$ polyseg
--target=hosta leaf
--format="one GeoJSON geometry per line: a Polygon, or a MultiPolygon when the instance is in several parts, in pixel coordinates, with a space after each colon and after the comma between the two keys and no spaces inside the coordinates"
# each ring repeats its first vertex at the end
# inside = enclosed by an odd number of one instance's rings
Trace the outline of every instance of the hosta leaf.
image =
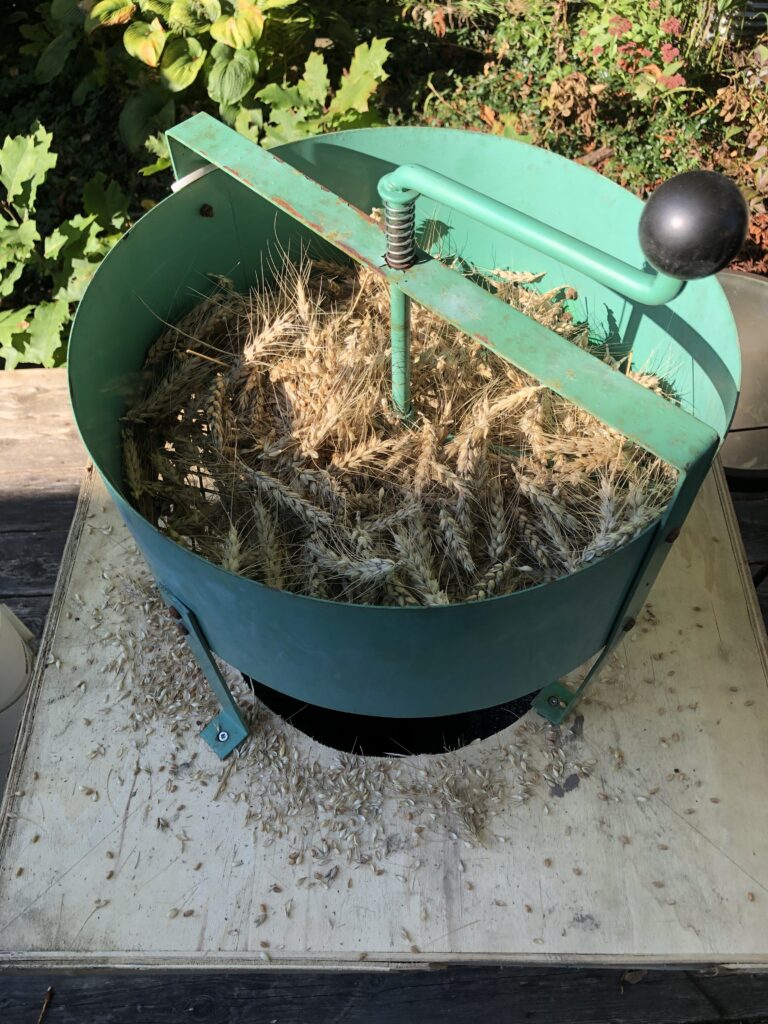
{"type": "Polygon", "coordinates": [[[69,303],[64,298],[51,302],[43,302],[37,305],[25,334],[25,344],[21,354],[21,361],[51,367],[55,365],[57,350],[62,346],[62,332],[65,325],[70,320],[69,303]]]}
{"type": "Polygon", "coordinates": [[[304,74],[297,86],[302,99],[308,103],[313,103],[323,106],[330,88],[330,84],[325,60],[319,53],[313,52],[308,57],[305,66],[304,74]]]}
{"type": "Polygon", "coordinates": [[[209,29],[210,25],[221,15],[221,9],[219,0],[173,0],[168,17],[170,26],[174,29],[194,34],[198,34],[209,29]]]}
{"type": "Polygon", "coordinates": [[[5,187],[8,200],[29,210],[34,209],[35,200],[37,189],[44,180],[48,171],[56,165],[57,155],[49,151],[53,135],[47,131],[38,123],[31,134],[6,138],[0,153],[0,182],[5,187]]]}
{"type": "Polygon", "coordinates": [[[162,17],[168,22],[172,5],[172,0],[138,0],[140,10],[144,13],[154,14],[162,17]]]}
{"type": "Polygon", "coordinates": [[[89,33],[100,27],[119,25],[129,23],[136,10],[136,4],[130,0],[100,0],[92,8],[86,20],[85,29],[89,33]]]}
{"type": "Polygon", "coordinates": [[[57,23],[74,27],[77,26],[82,26],[85,18],[85,13],[77,0],[52,0],[50,8],[50,17],[57,23]]]}
{"type": "Polygon", "coordinates": [[[124,46],[128,53],[150,67],[157,67],[165,44],[166,33],[159,19],[155,18],[151,23],[141,22],[134,22],[126,28],[123,37],[124,46]]]}
{"type": "Polygon", "coordinates": [[[99,170],[83,187],[83,204],[86,214],[95,216],[101,228],[106,231],[112,231],[119,230],[123,225],[127,216],[128,204],[128,199],[116,181],[107,179],[105,174],[99,170]]]}
{"type": "Polygon", "coordinates": [[[220,102],[218,108],[219,118],[230,127],[235,127],[235,123],[237,115],[241,108],[240,103],[228,103],[220,102]]]}
{"type": "Polygon", "coordinates": [[[0,311],[0,356],[5,362],[5,370],[13,370],[22,358],[21,352],[25,342],[26,331],[29,325],[28,319],[33,307],[29,305],[19,309],[0,311]]]}
{"type": "Polygon", "coordinates": [[[77,45],[77,40],[69,29],[65,29],[50,42],[40,56],[35,69],[35,77],[38,83],[46,84],[54,80],[64,68],[69,55],[77,45]]]}
{"type": "Polygon", "coordinates": [[[238,0],[235,15],[223,15],[214,22],[210,30],[211,36],[219,42],[236,49],[249,47],[260,39],[262,34],[265,18],[260,9],[248,0],[238,0]]]}
{"type": "Polygon", "coordinates": [[[361,112],[368,111],[368,101],[379,83],[388,77],[382,68],[389,54],[386,48],[387,39],[374,39],[370,45],[364,43],[357,46],[348,72],[343,78],[340,86],[329,107],[329,114],[339,114],[351,109],[361,112]]]}
{"type": "Polygon", "coordinates": [[[241,100],[253,87],[258,69],[258,58],[254,52],[246,49],[233,50],[221,44],[211,51],[215,61],[208,75],[208,92],[212,99],[219,103],[234,104],[241,100]]]}
{"type": "Polygon", "coordinates": [[[187,37],[181,37],[173,40],[166,48],[161,61],[161,78],[169,89],[174,92],[181,91],[189,86],[195,79],[205,60],[206,52],[202,46],[195,38],[187,37]]]}
{"type": "Polygon", "coordinates": [[[128,149],[135,151],[141,148],[148,136],[154,133],[168,129],[173,124],[175,113],[175,101],[162,86],[155,86],[143,90],[129,98],[122,109],[119,120],[119,132],[128,149]]]}

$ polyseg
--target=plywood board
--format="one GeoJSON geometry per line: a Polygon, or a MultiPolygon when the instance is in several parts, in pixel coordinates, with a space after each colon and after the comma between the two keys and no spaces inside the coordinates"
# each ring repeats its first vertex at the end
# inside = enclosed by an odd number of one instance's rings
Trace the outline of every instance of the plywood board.
{"type": "Polygon", "coordinates": [[[768,965],[768,692],[764,635],[727,493],[718,472],[710,476],[652,594],[650,605],[569,728],[554,732],[532,713],[491,738],[446,755],[367,760],[338,754],[313,742],[265,710],[240,683],[236,689],[254,723],[252,741],[224,767],[195,734],[212,708],[166,612],[157,604],[134,546],[100,484],[89,476],[69,541],[13,767],[0,834],[0,960],[5,966],[118,967],[416,967],[439,962],[502,962],[768,965]]]}

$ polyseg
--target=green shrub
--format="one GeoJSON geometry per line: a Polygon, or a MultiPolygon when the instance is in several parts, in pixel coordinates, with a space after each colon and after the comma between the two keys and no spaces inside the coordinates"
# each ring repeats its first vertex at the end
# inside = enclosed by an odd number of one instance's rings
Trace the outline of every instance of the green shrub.
{"type": "Polygon", "coordinates": [[[169,166],[163,131],[196,110],[209,110],[254,141],[270,146],[322,131],[376,124],[377,116],[370,101],[386,77],[387,39],[370,37],[361,42],[344,19],[325,4],[289,0],[143,0],[51,0],[25,9],[0,9],[0,54],[4,67],[0,95],[9,131],[0,154],[0,359],[9,370],[20,363],[58,365],[66,359],[66,332],[76,304],[102,258],[126,227],[163,194],[165,186],[146,177],[169,166]],[[333,30],[339,42],[324,34],[333,30]]]}
{"type": "Polygon", "coordinates": [[[0,310],[0,356],[10,370],[20,362],[52,366],[62,361],[65,347],[65,331],[70,321],[74,305],[79,301],[98,264],[127,224],[127,200],[121,189],[99,172],[87,181],[82,190],[82,212],[59,223],[49,232],[41,233],[35,216],[39,188],[56,164],[57,155],[50,150],[52,135],[38,124],[30,135],[6,138],[0,152],[0,181],[5,193],[0,202],[3,218],[0,222],[0,298],[11,307],[0,310]]]}

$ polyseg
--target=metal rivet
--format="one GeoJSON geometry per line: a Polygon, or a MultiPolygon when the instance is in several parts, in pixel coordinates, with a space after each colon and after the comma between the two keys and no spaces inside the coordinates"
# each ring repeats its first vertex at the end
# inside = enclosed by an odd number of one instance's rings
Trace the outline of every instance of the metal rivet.
{"type": "Polygon", "coordinates": [[[229,733],[224,730],[220,730],[217,735],[217,739],[220,743],[224,743],[228,741],[229,737],[229,733]]]}
{"type": "Polygon", "coordinates": [[[629,632],[634,628],[636,624],[636,620],[634,618],[630,618],[625,621],[623,628],[623,632],[629,632]]]}
{"type": "Polygon", "coordinates": [[[210,218],[214,216],[214,212],[213,207],[209,204],[203,204],[200,208],[199,212],[201,216],[206,218],[210,218]]]}
{"type": "Polygon", "coordinates": [[[562,706],[561,700],[557,696],[553,695],[548,698],[548,704],[553,707],[558,707],[562,706]]]}

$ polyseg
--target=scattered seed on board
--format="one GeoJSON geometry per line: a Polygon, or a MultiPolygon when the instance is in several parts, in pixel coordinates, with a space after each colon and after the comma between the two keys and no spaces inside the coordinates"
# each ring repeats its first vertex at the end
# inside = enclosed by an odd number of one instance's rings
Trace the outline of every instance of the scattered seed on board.
{"type": "Polygon", "coordinates": [[[16,870],[15,875],[16,877],[20,877],[23,873],[24,872],[24,868],[19,866],[16,870]]]}
{"type": "Polygon", "coordinates": [[[173,908],[168,911],[167,917],[172,919],[178,916],[180,912],[178,908],[173,908]]]}
{"type": "MultiPolygon", "coordinates": [[[[322,877],[305,876],[306,888],[327,886],[330,872],[339,863],[369,865],[376,876],[385,875],[391,854],[421,847],[425,831],[472,849],[489,841],[508,842],[511,836],[495,836],[488,828],[505,787],[511,786],[512,804],[525,803],[550,769],[564,776],[570,771],[564,751],[550,743],[542,730],[527,726],[508,735],[498,753],[478,746],[479,763],[465,751],[455,756],[448,754],[428,765],[341,756],[333,763],[308,758],[289,730],[250,697],[239,678],[231,684],[238,699],[250,704],[258,717],[260,728],[240,754],[229,778],[229,795],[246,803],[246,824],[259,824],[269,843],[284,834],[289,845],[288,864],[300,864],[310,855],[306,847],[307,823],[315,823],[318,804],[323,807],[322,848],[314,859],[322,877]],[[393,798],[402,828],[382,827],[382,803],[393,798]],[[255,777],[266,781],[255,799],[250,798],[255,777]],[[508,771],[512,760],[517,779],[508,771]]],[[[125,635],[109,634],[108,642],[120,652],[120,673],[137,739],[144,742],[147,730],[166,727],[178,743],[193,722],[213,712],[205,683],[183,642],[169,638],[166,612],[157,597],[146,570],[134,552],[120,566],[127,597],[120,609],[126,628],[125,635]]],[[[170,778],[193,786],[218,785],[219,770],[209,772],[195,764],[195,755],[171,756],[166,767],[170,778]]],[[[168,818],[155,817],[158,830],[174,829],[168,818]]],[[[107,627],[99,627],[96,637],[107,637],[107,627]]],[[[457,870],[467,872],[463,860],[457,870]]],[[[407,871],[416,870],[411,860],[407,871]]]]}
{"type": "Polygon", "coordinates": [[[194,915],[194,910],[192,909],[188,909],[184,911],[182,916],[186,918],[190,917],[194,915]]]}
{"type": "Polygon", "coordinates": [[[40,834],[35,834],[31,839],[31,841],[34,845],[34,843],[38,843],[40,839],[40,834]]]}

